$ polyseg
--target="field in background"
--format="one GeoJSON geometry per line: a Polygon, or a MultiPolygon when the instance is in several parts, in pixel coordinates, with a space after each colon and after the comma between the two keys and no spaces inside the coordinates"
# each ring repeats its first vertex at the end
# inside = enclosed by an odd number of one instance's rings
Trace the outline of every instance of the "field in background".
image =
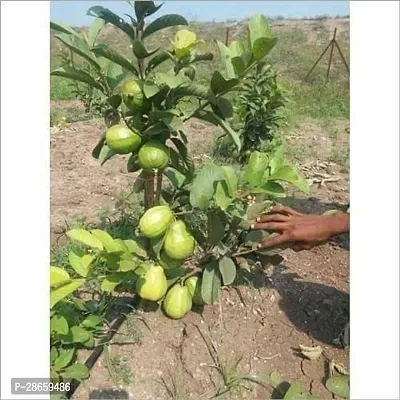
{"type": "MultiPolygon", "coordinates": [[[[135,335],[136,345],[113,346],[109,365],[101,358],[94,368],[90,379],[81,385],[74,399],[100,398],[153,399],[181,399],[196,398],[211,389],[221,378],[214,369],[206,367],[213,363],[198,329],[207,332],[219,348],[226,367],[242,356],[242,360],[230,374],[251,373],[266,376],[275,369],[287,380],[300,379],[304,386],[322,399],[330,397],[323,384],[325,362],[322,358],[314,362],[301,359],[292,350],[300,345],[322,345],[325,356],[347,366],[348,351],[333,347],[331,343],[345,322],[349,288],[348,273],[349,241],[346,235],[336,241],[302,253],[285,250],[283,264],[251,277],[241,276],[236,286],[224,290],[219,304],[190,313],[183,321],[170,321],[160,311],[143,313],[147,325],[136,319],[129,320],[122,328],[125,334],[135,335]]],[[[333,56],[330,81],[326,84],[327,54],[306,83],[303,78],[329,42],[335,27],[339,30],[337,39],[346,59],[349,60],[349,19],[321,19],[312,20],[273,20],[273,26],[279,42],[270,55],[270,61],[279,74],[279,82],[286,90],[290,101],[286,109],[287,123],[280,129],[286,143],[287,154],[313,184],[310,197],[294,192],[284,202],[300,211],[318,214],[333,208],[346,208],[349,195],[349,77],[336,49],[333,56]]],[[[85,217],[85,221],[113,219],[116,234],[127,235],[139,211],[137,198],[125,199],[125,195],[135,176],[126,172],[126,157],[113,158],[101,168],[91,156],[91,151],[104,129],[103,121],[85,113],[82,103],[75,100],[67,81],[60,78],[51,78],[51,233],[57,265],[62,265],[66,253],[61,250],[65,242],[65,229],[85,217]]],[[[206,43],[201,50],[214,52],[215,57],[211,68],[206,62],[197,69],[205,83],[210,71],[221,66],[214,39],[225,41],[226,27],[231,25],[230,34],[231,41],[244,36],[245,22],[215,23],[195,23],[189,25],[206,43]]],[[[195,159],[206,159],[211,153],[211,147],[218,133],[216,129],[199,121],[190,121],[185,127],[195,159]]],[[[123,54],[130,55],[129,42],[116,28],[108,27],[101,34],[100,40],[113,45],[123,54]]],[[[249,383],[252,393],[242,387],[233,395],[220,398],[251,399],[267,399],[269,393],[262,387],[249,383]]],[[[51,69],[59,65],[60,43],[51,38],[51,69]]],[[[167,29],[163,35],[151,37],[148,48],[169,46],[167,29]]]]}

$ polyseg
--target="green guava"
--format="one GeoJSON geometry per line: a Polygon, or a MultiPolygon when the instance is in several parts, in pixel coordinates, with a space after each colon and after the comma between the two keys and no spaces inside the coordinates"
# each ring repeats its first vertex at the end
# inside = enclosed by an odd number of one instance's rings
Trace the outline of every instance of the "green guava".
{"type": "Polygon", "coordinates": [[[143,169],[148,170],[156,169],[161,170],[168,166],[169,162],[169,151],[167,147],[162,143],[154,140],[147,142],[140,148],[138,155],[138,159],[139,163],[143,169]]]}
{"type": "Polygon", "coordinates": [[[173,259],[179,260],[183,260],[193,254],[195,246],[195,240],[193,236],[189,233],[184,222],[179,220],[172,223],[169,228],[166,234],[164,243],[163,247],[165,252],[167,256],[173,259]]]}
{"type": "Polygon", "coordinates": [[[151,266],[145,274],[138,279],[136,283],[136,290],[140,297],[147,300],[154,301],[158,301],[164,296],[167,291],[167,280],[165,276],[163,268],[160,266],[151,266]]]}
{"type": "Polygon", "coordinates": [[[179,319],[185,316],[190,310],[192,306],[192,298],[188,288],[178,283],[173,286],[168,292],[163,302],[163,308],[166,314],[170,317],[174,319],[179,319]]]}
{"type": "Polygon", "coordinates": [[[122,124],[118,124],[110,127],[107,131],[105,137],[106,143],[111,150],[118,154],[127,154],[135,150],[140,146],[141,142],[141,137],[137,132],[122,124]]]}
{"type": "Polygon", "coordinates": [[[172,212],[168,206],[157,206],[151,208],[147,210],[141,218],[139,222],[139,230],[141,234],[145,237],[152,239],[157,238],[161,236],[166,232],[168,228],[172,223],[174,219],[172,212]]]}

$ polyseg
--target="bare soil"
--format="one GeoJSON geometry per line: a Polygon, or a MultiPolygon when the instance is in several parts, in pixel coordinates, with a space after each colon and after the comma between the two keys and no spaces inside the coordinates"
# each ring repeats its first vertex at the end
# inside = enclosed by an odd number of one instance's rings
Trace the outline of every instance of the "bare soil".
{"type": "MultiPolygon", "coordinates": [[[[209,365],[215,364],[200,333],[213,342],[224,365],[241,356],[236,373],[256,375],[265,378],[273,371],[277,371],[286,380],[301,379],[304,388],[323,399],[332,398],[324,387],[327,359],[333,359],[348,368],[349,357],[348,350],[333,347],[332,341],[340,332],[347,320],[349,284],[348,277],[349,247],[347,236],[309,251],[298,253],[286,250],[282,264],[241,278],[236,286],[224,289],[219,304],[196,309],[179,322],[167,319],[159,308],[147,309],[142,314],[147,326],[138,319],[135,323],[143,336],[138,344],[111,347],[111,357],[126,357],[126,367],[132,374],[128,384],[115,383],[111,380],[102,355],[91,372],[91,377],[79,386],[73,399],[164,399],[173,398],[166,389],[163,379],[170,386],[172,375],[177,383],[180,399],[197,398],[209,398],[222,383],[217,371],[209,365]],[[300,344],[322,346],[325,354],[316,361],[305,360],[297,355],[296,350],[300,344]]],[[[70,224],[80,217],[95,218],[100,207],[113,207],[115,198],[134,181],[134,175],[126,173],[126,157],[116,157],[100,167],[90,154],[104,128],[100,122],[73,123],[51,135],[51,223],[52,239],[55,240],[65,227],[65,221],[70,224]]],[[[288,201],[300,211],[320,213],[329,209],[345,207],[348,203],[348,175],[340,166],[329,164],[329,174],[340,178],[333,183],[313,186],[311,196],[301,196],[294,192],[288,201]]],[[[311,143],[323,161],[334,140],[322,132],[315,136],[315,127],[303,127],[292,133],[291,145],[311,143]],[[317,141],[314,136],[327,138],[317,141]]],[[[198,158],[207,156],[213,136],[213,129],[199,122],[192,122],[187,128],[190,143],[198,158]]],[[[271,390],[255,383],[245,382],[245,386],[220,397],[239,399],[271,399],[271,390]]],[[[344,135],[343,146],[348,139],[344,135]]]]}

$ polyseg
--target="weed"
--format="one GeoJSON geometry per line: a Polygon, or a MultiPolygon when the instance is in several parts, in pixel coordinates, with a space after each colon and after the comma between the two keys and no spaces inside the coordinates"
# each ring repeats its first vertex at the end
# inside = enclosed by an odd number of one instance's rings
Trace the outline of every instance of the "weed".
{"type": "Polygon", "coordinates": [[[188,398],[187,394],[184,381],[183,380],[183,373],[182,368],[174,368],[175,369],[168,368],[167,373],[167,378],[161,377],[161,384],[165,389],[168,395],[171,400],[184,400],[188,398]]]}
{"type": "Polygon", "coordinates": [[[113,371],[111,372],[113,379],[114,383],[118,384],[129,385],[132,383],[134,377],[129,365],[129,361],[126,357],[116,356],[112,356],[110,357],[110,361],[109,370],[113,371]]]}

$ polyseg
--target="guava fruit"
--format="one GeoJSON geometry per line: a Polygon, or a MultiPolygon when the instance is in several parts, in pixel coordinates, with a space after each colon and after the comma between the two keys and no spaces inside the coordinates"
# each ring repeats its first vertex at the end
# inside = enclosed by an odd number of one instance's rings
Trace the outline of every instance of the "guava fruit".
{"type": "Polygon", "coordinates": [[[144,144],[140,149],[138,155],[138,159],[139,163],[143,169],[148,170],[156,169],[161,170],[168,166],[169,162],[169,151],[167,147],[162,143],[158,141],[152,140],[144,144]]]}
{"type": "Polygon", "coordinates": [[[138,279],[136,283],[136,290],[140,297],[147,300],[153,301],[157,301],[161,299],[165,294],[167,290],[167,280],[165,276],[163,268],[160,266],[151,266],[145,274],[138,279]]]}
{"type": "Polygon", "coordinates": [[[175,319],[179,319],[185,316],[190,310],[192,306],[192,298],[190,294],[189,289],[185,286],[178,283],[173,286],[168,292],[163,302],[163,308],[166,314],[170,317],[175,319]]]}
{"type": "Polygon", "coordinates": [[[145,97],[140,84],[134,80],[129,80],[125,82],[122,91],[122,98],[124,103],[126,107],[132,110],[148,110],[150,106],[149,100],[145,97]]]}
{"type": "Polygon", "coordinates": [[[204,305],[205,303],[201,295],[201,291],[202,279],[197,276],[193,276],[186,279],[185,284],[188,288],[190,293],[191,294],[193,303],[197,305],[204,305]]]}
{"type": "Polygon", "coordinates": [[[152,239],[157,238],[161,236],[166,232],[168,228],[172,223],[174,219],[172,212],[168,206],[157,206],[151,208],[147,210],[141,218],[139,222],[139,229],[141,234],[145,237],[152,239]]]}
{"type": "Polygon", "coordinates": [[[195,246],[195,240],[193,236],[189,233],[184,222],[179,220],[172,223],[169,228],[166,234],[164,243],[163,247],[166,254],[170,258],[179,260],[179,259],[183,260],[193,254],[195,246]]]}
{"type": "Polygon", "coordinates": [[[117,154],[127,154],[135,150],[140,146],[141,142],[141,138],[137,131],[131,129],[125,125],[121,124],[117,124],[110,127],[106,132],[105,139],[107,144],[109,148],[117,154]]]}
{"type": "Polygon", "coordinates": [[[159,264],[165,269],[172,269],[180,267],[184,262],[186,260],[180,260],[174,259],[168,256],[165,252],[166,251],[161,251],[160,256],[159,264]]]}

